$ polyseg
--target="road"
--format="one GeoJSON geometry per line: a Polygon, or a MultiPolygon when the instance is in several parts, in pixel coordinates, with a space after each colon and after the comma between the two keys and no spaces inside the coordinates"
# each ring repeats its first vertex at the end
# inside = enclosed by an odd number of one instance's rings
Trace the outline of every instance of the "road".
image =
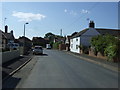
{"type": "Polygon", "coordinates": [[[9,79],[7,84],[4,84],[4,87],[9,87],[13,86],[17,88],[118,88],[118,73],[104,68],[100,66],[86,61],[66,53],[66,52],[54,50],[44,50],[44,55],[38,55],[34,56],[34,58],[22,69],[13,76],[12,75],[12,79],[9,79]],[[15,84],[15,80],[16,81],[20,81],[18,82],[15,84]],[[11,85],[11,84],[13,84],[15,85],[11,85]],[[14,76],[14,80],[13,78],[14,76]],[[17,80],[16,79],[17,77],[17,80]]]}

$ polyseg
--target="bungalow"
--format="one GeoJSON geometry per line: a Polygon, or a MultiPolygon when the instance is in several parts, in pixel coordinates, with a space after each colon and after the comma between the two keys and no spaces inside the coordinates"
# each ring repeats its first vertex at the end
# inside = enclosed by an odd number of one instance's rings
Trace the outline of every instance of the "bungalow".
{"type": "Polygon", "coordinates": [[[80,46],[81,45],[89,47],[90,45],[90,41],[93,36],[100,35],[110,34],[114,36],[118,36],[119,35],[120,37],[120,30],[116,29],[107,29],[99,28],[95,28],[94,29],[95,25],[93,21],[90,21],[89,26],[89,28],[87,28],[74,35],[75,36],[71,37],[70,42],[70,51],[72,52],[79,53],[80,51],[79,45],[80,46]]]}

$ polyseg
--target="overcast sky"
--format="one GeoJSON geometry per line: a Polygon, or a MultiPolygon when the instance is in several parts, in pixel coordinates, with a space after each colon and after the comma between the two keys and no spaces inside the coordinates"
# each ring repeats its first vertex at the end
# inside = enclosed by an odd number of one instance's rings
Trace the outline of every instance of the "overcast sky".
{"type": "Polygon", "coordinates": [[[9,26],[9,31],[12,30],[14,30],[14,34],[17,39],[19,36],[23,36],[23,27],[24,23],[28,22],[29,24],[26,25],[26,36],[31,39],[36,36],[43,37],[47,32],[51,32],[55,34],[60,35],[60,29],[64,30],[63,31],[63,35],[69,35],[76,31],[78,32],[86,28],[88,28],[88,20],[92,20],[96,23],[95,27],[100,28],[108,28],[113,29],[111,28],[117,29],[118,27],[118,2],[3,2],[2,5],[2,26],[0,26],[0,30],[1,28],[3,31],[4,22],[7,25],[9,26]],[[8,18],[5,21],[5,22],[4,21],[4,18],[8,18]]]}

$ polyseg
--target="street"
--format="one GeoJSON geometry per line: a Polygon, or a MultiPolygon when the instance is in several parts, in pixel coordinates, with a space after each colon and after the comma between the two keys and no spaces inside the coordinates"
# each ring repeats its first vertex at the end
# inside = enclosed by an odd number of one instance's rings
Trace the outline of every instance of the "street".
{"type": "Polygon", "coordinates": [[[86,61],[66,53],[67,52],[55,50],[48,50],[44,49],[44,54],[42,55],[35,55],[31,61],[24,67],[22,69],[12,76],[12,78],[8,79],[4,85],[2,86],[5,88],[27,88],[118,88],[118,73],[104,68],[100,66],[86,61]],[[15,78],[17,78],[18,82],[15,82],[16,79],[15,78]],[[14,80],[11,79],[13,79],[14,77],[14,80]],[[12,85],[13,84],[15,85],[12,85]]]}

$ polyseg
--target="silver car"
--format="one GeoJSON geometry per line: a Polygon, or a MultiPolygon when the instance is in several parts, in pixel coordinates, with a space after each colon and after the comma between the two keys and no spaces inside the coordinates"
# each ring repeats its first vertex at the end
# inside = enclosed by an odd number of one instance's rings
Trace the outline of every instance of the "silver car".
{"type": "Polygon", "coordinates": [[[43,50],[42,46],[35,46],[33,50],[33,55],[38,54],[43,54],[43,50]]]}

